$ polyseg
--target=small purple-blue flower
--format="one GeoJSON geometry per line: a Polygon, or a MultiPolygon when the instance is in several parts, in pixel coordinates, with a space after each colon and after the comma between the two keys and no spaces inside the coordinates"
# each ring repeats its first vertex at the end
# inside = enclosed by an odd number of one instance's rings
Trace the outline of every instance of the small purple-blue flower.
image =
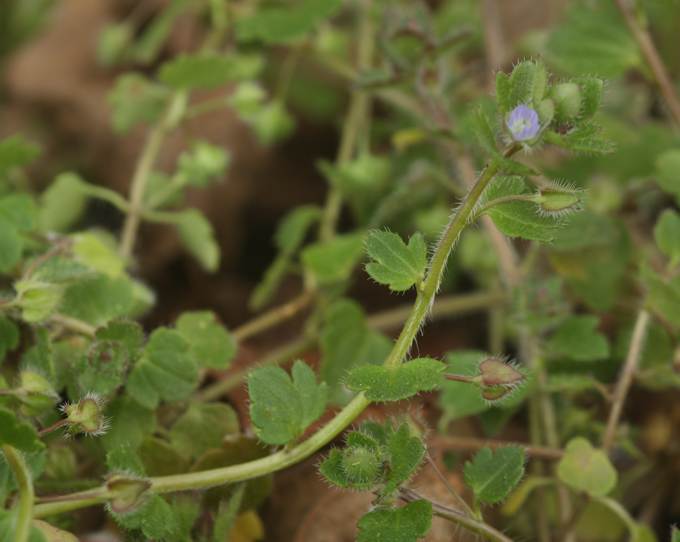
{"type": "Polygon", "coordinates": [[[524,141],[532,139],[537,135],[540,129],[538,114],[534,109],[522,104],[514,108],[508,115],[506,119],[506,125],[515,141],[524,141]]]}

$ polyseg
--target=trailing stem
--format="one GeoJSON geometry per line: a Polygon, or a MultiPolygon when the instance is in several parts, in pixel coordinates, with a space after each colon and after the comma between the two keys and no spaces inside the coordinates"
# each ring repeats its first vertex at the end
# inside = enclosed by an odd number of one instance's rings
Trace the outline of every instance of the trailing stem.
{"type": "MultiPolygon", "coordinates": [[[[180,491],[202,489],[251,479],[283,469],[308,457],[327,444],[353,422],[370,403],[362,393],[357,396],[323,427],[303,442],[263,458],[238,465],[185,474],[151,478],[151,491],[159,494],[180,491]]],[[[420,289],[415,303],[390,354],[384,362],[384,366],[396,366],[403,361],[425,320],[434,301],[450,253],[461,232],[467,225],[484,191],[498,171],[498,165],[492,161],[482,172],[476,182],[449,221],[430,261],[427,275],[420,289]]],[[[90,492],[84,497],[77,494],[65,496],[58,502],[50,502],[37,505],[36,510],[37,518],[105,502],[111,497],[106,491],[90,492]]],[[[515,145],[506,151],[506,157],[514,154],[519,149],[515,145]]]]}

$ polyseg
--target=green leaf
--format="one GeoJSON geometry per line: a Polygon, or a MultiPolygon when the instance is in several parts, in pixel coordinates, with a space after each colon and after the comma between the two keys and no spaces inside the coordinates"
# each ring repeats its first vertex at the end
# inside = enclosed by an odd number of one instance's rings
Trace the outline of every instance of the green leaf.
{"type": "Polygon", "coordinates": [[[75,260],[92,270],[103,274],[111,278],[116,278],[124,275],[125,263],[122,257],[117,253],[114,241],[105,234],[97,232],[86,232],[76,234],[71,237],[72,241],[72,251],[75,260]]]}
{"type": "Polygon", "coordinates": [[[320,342],[322,355],[320,373],[322,380],[328,384],[332,400],[340,403],[344,397],[341,385],[348,371],[357,366],[369,363],[374,364],[381,364],[392,347],[392,341],[381,334],[368,328],[365,316],[360,306],[355,302],[345,299],[341,299],[331,304],[324,316],[324,325],[321,332],[320,342]]]}
{"type": "Polygon", "coordinates": [[[639,66],[641,62],[638,48],[616,7],[608,2],[595,3],[587,2],[576,2],[568,12],[566,21],[550,34],[545,55],[549,63],[553,65],[560,71],[575,75],[585,75],[596,74],[600,76],[612,78],[620,76],[630,68],[639,66]]]}
{"type": "Polygon", "coordinates": [[[179,453],[188,458],[196,458],[211,448],[219,448],[227,435],[236,434],[239,430],[238,420],[235,411],[228,405],[221,403],[195,403],[190,405],[188,409],[174,424],[170,430],[169,436],[171,444],[179,453]]]}
{"type": "Polygon", "coordinates": [[[4,217],[0,216],[0,273],[7,274],[18,264],[21,259],[23,248],[23,242],[20,233],[14,225],[4,217]]]}
{"type": "Polygon", "coordinates": [[[213,53],[199,53],[195,54],[184,54],[174,58],[161,66],[158,76],[160,81],[178,90],[211,89],[224,85],[228,82],[255,78],[263,67],[263,58],[258,55],[220,55],[213,53]]]}
{"type": "Polygon", "coordinates": [[[71,533],[57,528],[46,522],[41,520],[33,520],[33,529],[40,531],[45,538],[47,542],[79,542],[78,538],[71,533]]]}
{"type": "Polygon", "coordinates": [[[81,359],[76,374],[82,397],[91,392],[105,397],[113,393],[122,385],[128,370],[139,356],[144,339],[144,335],[140,325],[132,322],[117,321],[109,323],[106,327],[97,330],[95,339],[81,359]]]}
{"type": "Polygon", "coordinates": [[[417,358],[395,367],[387,367],[376,365],[365,365],[352,369],[347,379],[346,383],[349,388],[356,391],[363,391],[368,399],[372,401],[395,401],[405,399],[423,391],[430,391],[436,388],[443,382],[442,373],[446,368],[445,364],[430,358],[417,358]]]}
{"type": "Polygon", "coordinates": [[[557,465],[557,474],[562,482],[577,491],[583,491],[593,496],[605,496],[613,489],[617,482],[617,473],[604,451],[595,448],[585,439],[580,436],[569,441],[566,447],[564,456],[557,465]]]}
{"type": "Polygon", "coordinates": [[[84,181],[75,173],[68,172],[58,175],[40,197],[40,203],[39,218],[40,226],[43,231],[51,231],[64,232],[82,216],[87,204],[87,197],[82,188],[84,181]]]}
{"type": "Polygon", "coordinates": [[[519,63],[514,67],[509,79],[510,90],[509,99],[509,110],[521,104],[533,105],[535,82],[540,67],[538,63],[526,60],[519,63]]]}
{"type": "Polygon", "coordinates": [[[243,117],[252,127],[260,143],[266,147],[282,140],[292,132],[295,126],[295,120],[281,101],[273,101],[258,108],[257,111],[243,117]]]}
{"type": "Polygon", "coordinates": [[[94,325],[102,325],[113,319],[125,316],[131,311],[134,301],[133,283],[126,277],[112,278],[102,275],[82,280],[70,286],[65,290],[61,308],[61,313],[87,322],[94,325]]]}
{"type": "Polygon", "coordinates": [[[261,440],[269,444],[285,444],[300,436],[309,425],[321,416],[325,408],[327,399],[327,388],[325,383],[317,384],[314,372],[303,362],[297,361],[292,368],[292,378],[280,367],[262,367],[251,372],[248,377],[248,389],[250,401],[250,415],[256,433],[261,440]]]}
{"type": "Polygon", "coordinates": [[[223,542],[229,538],[242,502],[245,488],[245,484],[241,483],[236,486],[235,492],[226,500],[220,503],[213,528],[212,538],[212,542],[223,542]]]}
{"type": "Polygon", "coordinates": [[[214,272],[219,268],[220,258],[220,249],[214,236],[214,231],[211,224],[201,212],[196,209],[189,209],[178,214],[175,220],[178,229],[179,235],[185,247],[199,262],[207,271],[214,272]]]}
{"type": "Polygon", "coordinates": [[[2,315],[0,315],[0,365],[8,352],[15,349],[19,344],[19,329],[13,321],[2,315]]]}
{"type": "Polygon", "coordinates": [[[425,446],[420,438],[412,435],[408,424],[404,423],[399,426],[396,430],[392,430],[389,434],[386,443],[389,456],[389,468],[387,472],[384,489],[384,494],[389,494],[398,490],[400,486],[406,482],[413,476],[425,457],[426,450],[425,446]]]}
{"type": "Polygon", "coordinates": [[[606,337],[597,331],[599,321],[597,317],[590,315],[571,316],[561,324],[547,342],[546,347],[550,354],[557,357],[564,357],[576,361],[593,361],[607,358],[609,354],[609,345],[606,337]]]}
{"type": "Polygon", "coordinates": [[[120,133],[125,133],[137,124],[154,122],[160,118],[166,107],[169,94],[169,90],[161,85],[152,82],[142,75],[137,73],[128,73],[121,76],[117,79],[113,89],[107,98],[112,109],[112,121],[114,129],[120,133]]]}
{"type": "Polygon", "coordinates": [[[384,231],[371,231],[368,236],[366,242],[366,250],[373,261],[366,265],[367,272],[375,281],[388,286],[393,291],[405,291],[423,279],[427,262],[427,246],[422,236],[418,233],[411,237],[407,246],[398,234],[384,231]]]}
{"type": "Polygon", "coordinates": [[[546,141],[574,152],[592,155],[608,154],[615,150],[613,142],[605,138],[600,127],[594,123],[589,121],[585,121],[580,123],[574,128],[565,134],[560,134],[550,131],[546,132],[546,141]]]}
{"type": "Polygon", "coordinates": [[[132,59],[142,64],[147,64],[156,58],[162,49],[166,44],[169,35],[177,18],[191,6],[190,0],[170,0],[147,25],[145,25],[140,36],[136,38],[134,45],[130,53],[132,59]]]}
{"type": "Polygon", "coordinates": [[[226,329],[218,322],[215,314],[210,311],[194,311],[182,313],[176,323],[177,330],[190,345],[190,352],[197,366],[201,367],[219,369],[227,369],[236,352],[236,342],[226,329]]]}
{"type": "Polygon", "coordinates": [[[22,312],[22,319],[30,323],[40,322],[45,320],[55,312],[62,300],[63,294],[63,289],[60,285],[47,283],[39,280],[28,279],[18,281],[14,286],[17,293],[17,302],[22,312]]]}
{"type": "Polygon", "coordinates": [[[166,542],[173,542],[177,540],[176,536],[178,527],[177,519],[170,504],[158,495],[151,495],[139,509],[123,514],[114,514],[116,521],[127,529],[139,529],[148,540],[160,540],[166,542]]]}
{"type": "Polygon", "coordinates": [[[675,196],[677,202],[680,203],[680,149],[672,149],[661,154],[657,157],[655,165],[657,182],[664,191],[675,196]]]}
{"type": "Polygon", "coordinates": [[[156,424],[154,411],[145,408],[128,396],[122,396],[114,399],[107,407],[106,413],[110,420],[109,430],[101,438],[105,448],[110,451],[122,447],[128,447],[135,449],[141,444],[145,437],[154,431],[156,424]]]}
{"type": "Polygon", "coordinates": [[[268,44],[277,43],[285,43],[303,36],[312,30],[323,21],[336,13],[342,5],[342,0],[301,0],[295,4],[284,7],[262,7],[253,15],[238,20],[236,26],[236,36],[239,41],[261,41],[268,44]]]}
{"type": "Polygon", "coordinates": [[[14,193],[0,198],[0,216],[15,227],[20,232],[29,232],[35,229],[37,218],[37,211],[35,203],[33,199],[30,195],[23,193],[14,193]]]}
{"type": "Polygon", "coordinates": [[[495,449],[495,452],[488,448],[484,448],[475,455],[472,461],[466,463],[464,469],[465,482],[472,488],[476,498],[481,502],[488,504],[494,504],[504,500],[519,482],[524,474],[525,466],[525,453],[521,448],[512,446],[495,449]]]}
{"type": "Polygon", "coordinates": [[[662,213],[658,220],[654,229],[654,234],[657,246],[671,261],[676,264],[680,262],[680,214],[673,210],[668,209],[662,213]]]}
{"type": "Polygon", "coordinates": [[[502,71],[498,71],[496,75],[495,86],[498,108],[501,113],[508,113],[513,108],[513,104],[511,102],[511,90],[510,77],[502,71]]]}
{"type": "Polygon", "coordinates": [[[25,140],[22,135],[16,135],[5,138],[0,141],[0,177],[4,176],[11,169],[28,165],[40,154],[40,150],[38,146],[25,140]]]}
{"type": "Polygon", "coordinates": [[[224,149],[204,141],[197,141],[192,146],[189,152],[184,152],[180,157],[179,162],[178,173],[183,177],[190,186],[203,187],[209,186],[213,182],[223,177],[230,161],[230,156],[224,149]]]}
{"type": "Polygon", "coordinates": [[[14,447],[24,452],[34,452],[41,451],[44,447],[34,427],[30,424],[22,420],[18,419],[15,413],[3,407],[0,407],[0,445],[6,444],[14,447]]]}
{"type": "Polygon", "coordinates": [[[676,329],[680,327],[680,275],[670,279],[665,279],[655,273],[651,270],[644,270],[642,276],[645,284],[648,290],[647,302],[655,314],[663,319],[667,324],[676,329]]]}
{"type": "Polygon", "coordinates": [[[330,241],[316,243],[309,246],[302,252],[301,258],[306,270],[311,273],[318,283],[322,285],[328,285],[347,280],[350,276],[363,251],[363,236],[359,234],[338,235],[330,241]]]}
{"type": "Polygon", "coordinates": [[[425,537],[431,527],[432,515],[432,505],[427,501],[422,500],[413,502],[401,508],[380,508],[370,512],[360,519],[358,524],[359,532],[357,542],[414,542],[425,537]]]}
{"type": "Polygon", "coordinates": [[[143,406],[150,409],[155,409],[161,400],[172,401],[184,399],[194,390],[198,382],[198,369],[192,358],[187,341],[176,331],[164,328],[158,328],[151,335],[141,357],[130,374],[127,386],[128,393],[143,406]]]}
{"type": "MultiPolygon", "coordinates": [[[[511,237],[520,237],[526,239],[544,242],[551,242],[560,223],[553,217],[540,215],[537,204],[526,201],[513,201],[495,205],[486,211],[500,231],[511,237]]],[[[519,177],[499,177],[487,189],[484,194],[485,201],[490,202],[498,198],[515,195],[529,194],[530,192],[523,180],[519,177]]]]}

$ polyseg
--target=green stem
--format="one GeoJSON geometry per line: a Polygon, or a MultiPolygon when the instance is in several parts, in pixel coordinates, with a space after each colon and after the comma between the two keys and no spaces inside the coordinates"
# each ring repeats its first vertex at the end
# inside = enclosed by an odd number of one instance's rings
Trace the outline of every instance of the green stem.
{"type": "Polygon", "coordinates": [[[160,151],[164,138],[176,119],[177,111],[186,100],[186,95],[182,92],[176,92],[170,101],[165,114],[161,120],[151,131],[143,149],[131,182],[130,197],[127,216],[124,224],[120,247],[120,255],[127,260],[131,258],[143,211],[145,194],[147,185],[160,151]]]}
{"type": "MultiPolygon", "coordinates": [[[[370,106],[370,93],[360,90],[354,90],[351,95],[351,100],[348,112],[343,125],[340,146],[335,164],[341,164],[350,160],[355,152],[360,134],[370,106]]],[[[358,34],[358,69],[362,70],[370,67],[374,49],[373,24],[371,17],[369,0],[363,0],[360,14],[358,34]]],[[[329,190],[319,230],[319,236],[321,240],[330,240],[334,235],[342,205],[342,195],[338,187],[334,183],[329,190]]]]}
{"type": "Polygon", "coordinates": [[[31,480],[31,476],[23,457],[14,447],[7,445],[3,445],[2,450],[9,466],[12,471],[19,489],[19,497],[13,542],[27,542],[29,539],[33,516],[34,492],[31,480]]]}
{"type": "MultiPolygon", "coordinates": [[[[327,444],[348,426],[370,403],[363,394],[359,394],[331,420],[322,428],[305,441],[261,459],[233,466],[190,473],[152,478],[150,491],[160,493],[207,488],[251,479],[283,469],[308,457],[327,444]]],[[[427,277],[423,283],[413,308],[395,344],[384,365],[389,367],[399,365],[407,355],[413,342],[431,307],[443,275],[449,254],[464,227],[468,224],[471,216],[482,194],[499,169],[493,160],[483,171],[448,224],[431,260],[427,277]]],[[[106,501],[106,495],[104,491],[95,500],[87,499],[81,505],[71,500],[36,506],[36,514],[40,517],[106,501]]],[[[505,151],[506,157],[514,154],[519,148],[514,146],[505,151]]]]}

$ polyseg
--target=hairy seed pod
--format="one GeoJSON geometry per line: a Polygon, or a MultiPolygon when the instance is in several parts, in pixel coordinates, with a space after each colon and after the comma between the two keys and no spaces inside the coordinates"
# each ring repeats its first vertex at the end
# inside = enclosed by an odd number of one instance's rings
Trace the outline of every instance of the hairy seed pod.
{"type": "Polygon", "coordinates": [[[375,482],[379,476],[381,471],[382,462],[379,456],[378,450],[360,446],[347,448],[343,453],[342,466],[344,471],[348,479],[355,483],[362,484],[369,484],[375,482]]]}
{"type": "Polygon", "coordinates": [[[556,85],[552,91],[552,97],[555,103],[557,122],[567,122],[577,117],[581,111],[582,101],[581,92],[579,86],[575,83],[567,82],[556,85]]]}
{"type": "Polygon", "coordinates": [[[480,381],[482,385],[487,387],[502,386],[514,386],[524,380],[524,375],[511,363],[505,360],[495,357],[488,357],[479,364],[480,381]]]}

